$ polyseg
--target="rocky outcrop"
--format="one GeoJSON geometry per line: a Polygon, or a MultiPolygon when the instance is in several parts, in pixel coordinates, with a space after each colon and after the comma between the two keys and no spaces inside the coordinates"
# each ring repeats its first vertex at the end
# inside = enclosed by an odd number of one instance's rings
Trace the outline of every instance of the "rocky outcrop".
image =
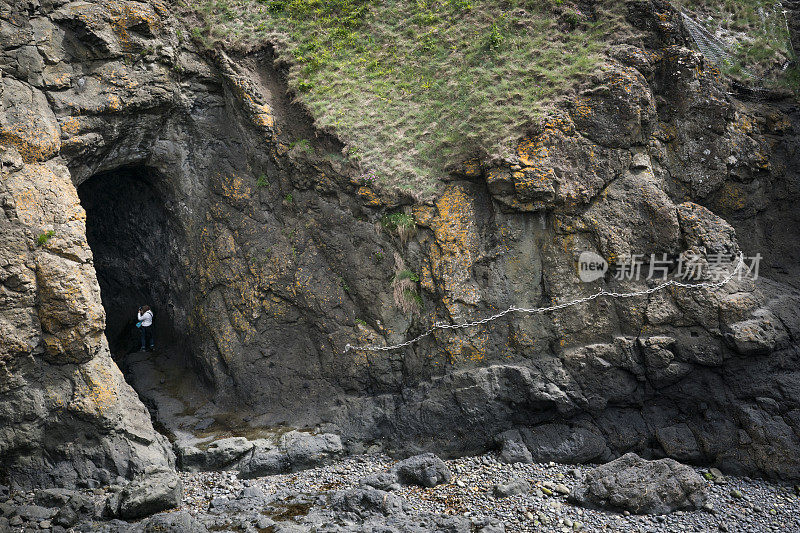
{"type": "MultiPolygon", "coordinates": [[[[615,47],[595,83],[521,140],[513,158],[469,165],[443,181],[434,201],[418,203],[405,193],[380,190],[358,178],[335,139],[316,130],[307,114],[292,104],[269,49],[240,53],[198,53],[162,2],[98,1],[4,3],[0,16],[0,162],[2,166],[0,233],[0,463],[3,475],[19,485],[106,483],[143,472],[146,465],[172,466],[172,454],[110,356],[123,359],[131,314],[145,299],[155,306],[160,339],[180,348],[222,402],[253,413],[254,425],[320,426],[354,444],[385,439],[394,452],[472,453],[488,449],[506,430],[518,428],[519,438],[499,439],[509,460],[600,461],[628,452],[716,464],[729,471],[796,478],[800,451],[797,382],[799,326],[796,255],[800,247],[797,220],[797,114],[790,100],[767,105],[730,92],[718,71],[686,44],[677,14],[662,0],[629,1],[629,18],[640,33],[615,47]],[[574,273],[578,255],[587,250],[613,262],[654,255],[685,259],[694,253],[706,267],[715,255],[740,252],[764,255],[760,282],[737,278],[725,287],[691,290],[674,287],[644,296],[617,300],[601,298],[547,314],[512,314],[475,328],[440,330],[407,349],[387,352],[344,351],[345,345],[397,343],[420,333],[436,321],[453,322],[490,315],[511,305],[528,308],[589,296],[601,288],[613,293],[645,289],[648,282],[608,276],[582,284],[574,273]],[[395,304],[395,277],[403,268],[412,271],[413,313],[395,304]],[[395,213],[413,220],[413,229],[400,230],[387,217],[395,213]]],[[[267,450],[264,464],[282,463],[267,450]]]]}
{"type": "Polygon", "coordinates": [[[106,503],[106,514],[111,517],[119,517],[125,519],[138,519],[169,509],[179,507],[183,495],[182,482],[175,472],[169,469],[153,467],[146,469],[144,473],[137,476],[122,488],[118,493],[111,496],[106,503]]]}
{"type": "Polygon", "coordinates": [[[707,498],[707,489],[705,480],[691,468],[670,459],[651,461],[644,460],[631,452],[617,459],[588,472],[570,495],[571,500],[584,506],[595,506],[612,510],[625,510],[635,514],[666,514],[677,510],[686,509],[692,510],[701,508],[707,498]]]}
{"type": "Polygon", "coordinates": [[[243,479],[296,471],[325,464],[342,455],[344,451],[340,437],[334,434],[313,434],[296,431],[289,431],[275,439],[256,439],[252,441],[242,437],[233,437],[217,440],[207,445],[202,449],[193,446],[177,445],[180,469],[188,471],[219,470],[237,470],[243,479]]]}
{"type": "Polygon", "coordinates": [[[399,462],[392,468],[392,472],[402,484],[416,484],[421,486],[430,488],[449,481],[451,477],[451,473],[443,461],[431,453],[411,457],[399,462]]]}

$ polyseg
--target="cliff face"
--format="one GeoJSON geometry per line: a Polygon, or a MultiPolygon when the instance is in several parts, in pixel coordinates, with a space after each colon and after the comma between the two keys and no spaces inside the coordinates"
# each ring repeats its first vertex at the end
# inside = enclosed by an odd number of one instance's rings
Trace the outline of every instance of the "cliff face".
{"type": "Polygon", "coordinates": [[[104,482],[139,472],[148,464],[173,464],[172,452],[110,356],[143,299],[156,306],[160,338],[182,347],[221,400],[235,400],[265,424],[326,425],[352,441],[388,440],[390,448],[459,454],[485,450],[505,430],[522,426],[525,443],[538,457],[564,461],[599,461],[628,451],[720,465],[729,470],[796,478],[800,456],[797,260],[799,248],[796,103],[728,92],[717,70],[686,45],[677,14],[662,2],[630,2],[629,18],[643,33],[636,43],[617,45],[595,87],[564,107],[542,130],[520,140],[515,159],[498,163],[468,162],[445,180],[435,201],[419,205],[405,195],[378,190],[351,168],[335,139],[316,131],[306,113],[292,105],[269,50],[237,55],[196,53],[163,2],[100,1],[4,3],[0,20],[0,152],[2,167],[0,355],[0,455],[5,476],[20,484],[104,482]],[[477,328],[440,331],[408,349],[376,353],[343,350],[347,344],[395,343],[417,334],[434,322],[481,318],[511,305],[530,307],[587,296],[600,289],[624,292],[645,288],[645,281],[578,282],[574,264],[581,251],[594,251],[611,260],[665,253],[673,257],[689,249],[706,258],[718,253],[764,254],[759,281],[737,280],[717,290],[673,289],[627,300],[598,300],[545,315],[512,315],[477,328]],[[404,269],[411,270],[411,298],[404,313],[396,303],[394,281],[404,269]]]}

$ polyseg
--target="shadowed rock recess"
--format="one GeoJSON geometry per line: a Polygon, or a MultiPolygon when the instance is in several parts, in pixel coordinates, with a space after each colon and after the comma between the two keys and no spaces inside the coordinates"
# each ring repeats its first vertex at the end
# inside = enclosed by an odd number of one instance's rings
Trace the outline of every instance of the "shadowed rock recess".
{"type": "Polygon", "coordinates": [[[433,452],[450,457],[498,448],[510,457],[539,461],[603,462],[627,453],[716,466],[726,472],[796,479],[800,470],[800,179],[799,111],[793,96],[734,92],[713,66],[688,46],[677,12],[659,0],[629,2],[629,19],[642,35],[615,47],[593,87],[563,105],[541,129],[521,139],[512,159],[469,163],[443,180],[434,200],[426,203],[364,183],[335,138],[315,130],[311,119],[293,103],[269,48],[243,53],[197,52],[166,3],[109,0],[0,2],[0,428],[0,482],[22,486],[103,484],[144,474],[148,467],[174,467],[174,452],[110,356],[131,349],[131,316],[146,301],[156,309],[158,344],[178,348],[222,403],[239,406],[254,427],[287,426],[339,434],[346,451],[378,443],[391,453],[433,452]],[[347,344],[393,344],[419,334],[435,322],[485,317],[509,306],[533,307],[587,296],[601,289],[625,292],[646,288],[645,280],[579,282],[575,267],[580,252],[593,251],[610,260],[694,251],[704,258],[740,252],[763,255],[759,280],[742,279],[715,290],[669,289],[644,297],[597,300],[545,315],[512,314],[477,328],[438,331],[408,349],[376,353],[343,350],[347,344]],[[403,312],[395,302],[394,279],[403,268],[413,271],[416,312],[403,312]],[[387,215],[412,215],[417,231],[399,233],[387,215]]]}

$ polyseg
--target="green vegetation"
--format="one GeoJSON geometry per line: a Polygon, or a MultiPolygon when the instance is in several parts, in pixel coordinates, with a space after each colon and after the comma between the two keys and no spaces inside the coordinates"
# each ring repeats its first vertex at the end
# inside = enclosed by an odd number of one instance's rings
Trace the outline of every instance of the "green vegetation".
{"type": "Polygon", "coordinates": [[[368,327],[368,325],[366,321],[362,319],[358,318],[356,318],[355,321],[356,324],[366,327],[368,327]]]}
{"type": "Polygon", "coordinates": [[[345,278],[340,276],[340,284],[342,288],[342,289],[345,293],[349,294],[351,289],[345,278]]]}
{"type": "Polygon", "coordinates": [[[268,179],[266,175],[262,173],[258,178],[256,183],[257,187],[262,188],[268,187],[269,183],[268,179]]]}
{"type": "Polygon", "coordinates": [[[509,154],[517,138],[540,121],[557,99],[585,80],[599,67],[607,37],[619,31],[621,3],[610,0],[598,3],[598,21],[592,21],[571,2],[557,0],[301,0],[185,0],[201,20],[202,42],[220,41],[228,46],[247,45],[260,41],[278,42],[279,53],[292,64],[288,82],[322,127],[330,129],[348,145],[348,155],[367,168],[380,170],[379,182],[427,196],[450,165],[489,154],[509,154]]]}
{"type": "Polygon", "coordinates": [[[397,272],[395,279],[401,281],[406,280],[410,280],[413,282],[419,282],[419,278],[413,271],[406,269],[397,272]]]}
{"type": "Polygon", "coordinates": [[[299,139],[289,144],[289,149],[292,150],[296,149],[300,153],[308,155],[313,154],[313,148],[310,143],[309,139],[299,139]]]}
{"type": "Polygon", "coordinates": [[[56,233],[52,230],[51,230],[39,235],[36,240],[37,246],[42,246],[46,244],[54,235],[56,233]]]}
{"type": "Polygon", "coordinates": [[[293,203],[293,195],[290,193],[289,193],[284,196],[284,200],[285,202],[290,204],[293,203]]]}
{"type": "Polygon", "coordinates": [[[403,312],[407,314],[417,314],[423,305],[422,299],[417,289],[417,285],[419,278],[413,271],[406,269],[402,269],[397,272],[392,282],[394,302],[396,306],[403,312]]]}
{"type": "Polygon", "coordinates": [[[405,243],[416,231],[416,224],[412,215],[399,212],[386,215],[382,217],[380,222],[383,229],[389,232],[396,232],[402,243],[405,243]]]}
{"type": "Polygon", "coordinates": [[[772,0],[672,0],[675,7],[683,10],[706,27],[706,29],[726,43],[726,50],[732,57],[719,66],[721,71],[735,78],[752,85],[787,87],[797,90],[798,74],[795,68],[784,69],[795,56],[791,46],[786,18],[779,3],[772,0]]]}
{"type": "MultiPolygon", "coordinates": [[[[591,14],[584,13],[576,0],[286,0],[182,0],[197,20],[191,35],[199,45],[248,48],[260,42],[273,42],[281,58],[291,66],[287,80],[297,99],[308,108],[317,125],[336,134],[347,145],[346,155],[366,169],[365,182],[406,190],[419,197],[428,197],[452,167],[472,158],[510,156],[520,135],[538,129],[555,104],[585,85],[603,65],[605,52],[610,42],[623,42],[636,33],[625,20],[625,1],[596,0],[591,14]]],[[[748,73],[797,81],[797,76],[779,69],[791,55],[784,17],[771,0],[673,0],[674,5],[683,8],[714,31],[721,26],[730,30],[730,49],[736,59],[721,70],[739,78],[748,73]]]]}

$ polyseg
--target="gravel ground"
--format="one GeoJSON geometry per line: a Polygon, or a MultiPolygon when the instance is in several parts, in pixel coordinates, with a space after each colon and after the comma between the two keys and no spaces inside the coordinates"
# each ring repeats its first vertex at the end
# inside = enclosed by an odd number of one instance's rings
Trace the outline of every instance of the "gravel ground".
{"type": "MultiPolygon", "coordinates": [[[[451,481],[433,488],[405,486],[393,493],[408,501],[410,515],[457,515],[501,520],[508,532],[546,531],[651,532],[800,532],[800,487],[744,477],[727,476],[708,481],[709,499],[705,509],[662,516],[637,516],[581,508],[568,502],[566,495],[590,465],[530,464],[506,464],[498,462],[493,454],[445,461],[453,474],[451,481]],[[505,498],[494,497],[494,485],[524,478],[532,486],[529,492],[505,498]]],[[[339,490],[358,487],[361,479],[371,474],[388,471],[395,461],[385,455],[362,455],[347,457],[329,465],[291,474],[276,475],[250,480],[239,480],[234,472],[179,473],[185,486],[181,511],[187,511],[212,531],[273,532],[272,521],[300,521],[317,505],[325,505],[325,496],[339,490]],[[269,504],[236,498],[248,487],[258,487],[269,504]],[[236,512],[236,504],[246,507],[242,512],[236,512]]],[[[35,499],[33,492],[17,492],[0,499],[0,507],[30,505],[35,499]]],[[[34,524],[17,520],[10,524],[12,531],[27,531],[32,524],[36,530],[47,531],[50,519],[40,519],[34,524]]],[[[107,493],[103,488],[80,491],[101,507],[107,493]]],[[[75,531],[96,531],[104,525],[102,521],[80,524],[75,531]]],[[[701,476],[710,477],[707,469],[696,469],[701,476]]]]}
{"type": "MultiPolygon", "coordinates": [[[[581,471],[592,467],[588,465],[575,466],[554,464],[502,464],[489,455],[446,461],[453,474],[451,482],[434,488],[404,487],[395,493],[405,498],[414,512],[489,517],[501,520],[510,532],[537,531],[613,531],[628,532],[745,531],[749,532],[800,531],[800,499],[792,485],[728,476],[717,482],[709,481],[710,496],[706,509],[663,516],[635,516],[580,508],[567,502],[565,493],[574,486],[581,471]],[[516,478],[527,479],[533,488],[530,493],[504,498],[494,498],[493,486],[516,478]]],[[[267,495],[289,491],[315,495],[358,486],[358,481],[368,474],[387,471],[393,462],[388,456],[351,456],[333,464],[293,474],[270,476],[247,481],[238,480],[234,473],[181,473],[184,483],[184,509],[205,523],[210,503],[214,498],[236,496],[244,487],[257,486],[267,495]]],[[[298,507],[278,518],[283,519],[304,515],[305,508],[298,507]]],[[[696,469],[703,476],[708,470],[696,469]]]]}

